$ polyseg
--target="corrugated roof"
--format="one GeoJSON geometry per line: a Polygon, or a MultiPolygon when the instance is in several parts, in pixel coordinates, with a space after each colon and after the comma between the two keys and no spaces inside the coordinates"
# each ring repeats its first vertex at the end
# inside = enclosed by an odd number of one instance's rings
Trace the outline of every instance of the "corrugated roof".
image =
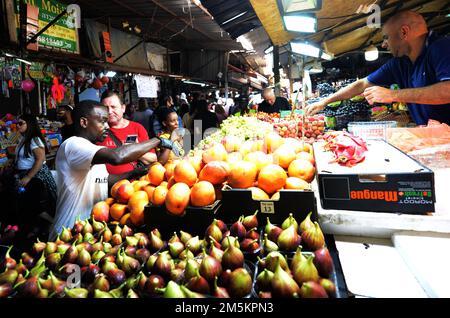
{"type": "MultiPolygon", "coordinates": [[[[145,35],[146,38],[162,45],[179,49],[200,48],[221,50],[242,49],[242,46],[221,29],[214,19],[191,1],[181,0],[97,0],[93,1],[87,0],[80,0],[76,2],[81,6],[82,18],[94,19],[101,23],[107,24],[109,20],[112,27],[135,34],[133,30],[123,27],[123,22],[128,22],[131,28],[137,25],[142,31],[141,35],[145,35]]],[[[74,2],[70,0],[59,0],[67,4],[74,2]]]]}

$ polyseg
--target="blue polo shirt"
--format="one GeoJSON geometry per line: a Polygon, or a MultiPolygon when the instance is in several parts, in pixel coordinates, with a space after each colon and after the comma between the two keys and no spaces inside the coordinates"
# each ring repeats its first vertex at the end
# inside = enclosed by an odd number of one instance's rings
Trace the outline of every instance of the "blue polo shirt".
{"type": "MultiPolygon", "coordinates": [[[[450,38],[437,36],[431,31],[429,34],[422,52],[414,64],[410,61],[409,57],[393,58],[390,60],[378,70],[368,76],[368,81],[373,84],[379,86],[389,86],[393,84],[398,84],[401,89],[410,88],[418,88],[432,85],[441,82],[450,80],[450,38]]],[[[450,103],[441,105],[429,105],[408,103],[408,107],[412,118],[419,125],[426,125],[429,119],[433,119],[450,125],[450,103]]]]}

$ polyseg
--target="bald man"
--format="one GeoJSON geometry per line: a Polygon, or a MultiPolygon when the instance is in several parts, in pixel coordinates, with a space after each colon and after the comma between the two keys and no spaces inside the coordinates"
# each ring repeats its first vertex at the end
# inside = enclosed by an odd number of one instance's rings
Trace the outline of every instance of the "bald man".
{"type": "Polygon", "coordinates": [[[370,104],[400,102],[407,103],[411,116],[417,125],[426,125],[430,118],[450,125],[450,37],[440,37],[428,30],[425,19],[419,14],[411,11],[402,11],[390,18],[383,27],[383,48],[388,48],[394,57],[379,69],[365,78],[355,82],[332,95],[317,103],[309,105],[306,109],[307,114],[314,114],[321,110],[329,103],[350,98],[357,95],[363,94],[370,104]],[[396,91],[388,88],[392,84],[398,84],[401,89],[396,91]]]}
{"type": "Polygon", "coordinates": [[[276,97],[274,93],[273,89],[268,88],[263,91],[263,95],[264,101],[258,105],[258,111],[263,112],[270,113],[274,113],[279,112],[282,110],[291,110],[291,107],[289,103],[286,98],[280,97],[276,97]]]}

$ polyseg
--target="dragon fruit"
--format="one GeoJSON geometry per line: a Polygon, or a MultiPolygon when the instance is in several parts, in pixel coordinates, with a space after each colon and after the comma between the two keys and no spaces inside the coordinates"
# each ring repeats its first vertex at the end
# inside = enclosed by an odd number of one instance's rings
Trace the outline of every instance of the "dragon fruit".
{"type": "Polygon", "coordinates": [[[330,163],[336,162],[347,167],[351,167],[361,162],[365,159],[365,153],[368,149],[366,143],[359,137],[351,134],[345,131],[339,132],[329,132],[324,138],[326,142],[324,149],[327,151],[332,151],[335,157],[330,163]]]}

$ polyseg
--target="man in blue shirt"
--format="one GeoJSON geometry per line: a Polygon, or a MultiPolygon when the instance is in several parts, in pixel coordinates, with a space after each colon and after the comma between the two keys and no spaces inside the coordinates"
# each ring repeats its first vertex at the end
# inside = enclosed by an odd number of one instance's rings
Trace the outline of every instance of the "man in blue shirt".
{"type": "Polygon", "coordinates": [[[383,47],[389,49],[394,57],[379,69],[365,78],[357,81],[319,102],[306,107],[306,113],[310,115],[316,113],[332,102],[347,99],[362,93],[370,104],[400,102],[407,103],[411,116],[418,125],[426,125],[430,118],[450,125],[450,37],[438,37],[433,32],[429,32],[425,20],[420,14],[410,11],[402,11],[390,18],[383,27],[383,34],[384,38],[383,47]],[[398,84],[401,90],[392,90],[383,86],[388,87],[393,84],[398,84]]]}

